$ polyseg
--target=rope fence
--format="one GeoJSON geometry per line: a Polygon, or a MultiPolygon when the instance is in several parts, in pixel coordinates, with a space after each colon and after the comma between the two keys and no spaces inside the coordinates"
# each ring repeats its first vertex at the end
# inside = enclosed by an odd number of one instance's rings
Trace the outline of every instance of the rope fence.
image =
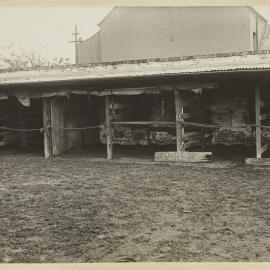
{"type": "MultiPolygon", "coordinates": [[[[48,126],[47,129],[53,128],[57,129],[70,130],[79,130],[94,129],[103,127],[103,125],[97,125],[99,126],[95,126],[79,127],[62,127],[48,126]]],[[[42,132],[44,131],[44,127],[40,128],[25,129],[13,128],[2,126],[0,126],[0,130],[14,131],[23,132],[29,132],[38,131],[42,132]]]]}
{"type": "MultiPolygon", "coordinates": [[[[147,122],[149,126],[150,125],[166,124],[170,123],[171,124],[175,124],[179,123],[185,126],[191,126],[204,128],[221,129],[229,129],[227,130],[241,129],[248,128],[248,129],[252,128],[259,127],[263,129],[270,129],[270,126],[262,125],[251,124],[233,125],[230,126],[226,125],[213,124],[201,123],[185,121],[173,121],[171,122],[155,122],[151,123],[147,122]]],[[[102,128],[105,126],[103,125],[93,125],[95,126],[77,127],[62,127],[48,126],[47,129],[53,129],[72,130],[82,130],[93,129],[102,128]]],[[[23,129],[19,128],[12,128],[4,126],[0,126],[0,130],[14,131],[21,132],[29,132],[38,131],[43,132],[45,128],[44,127],[40,128],[23,129]]],[[[128,125],[132,125],[132,122],[129,122],[126,124],[123,122],[121,122],[121,125],[128,125]]],[[[133,122],[135,123],[134,125],[141,125],[137,122],[133,122]]],[[[112,124],[114,125],[113,121],[112,124]]],[[[143,121],[142,124],[143,126],[143,121]]]]}

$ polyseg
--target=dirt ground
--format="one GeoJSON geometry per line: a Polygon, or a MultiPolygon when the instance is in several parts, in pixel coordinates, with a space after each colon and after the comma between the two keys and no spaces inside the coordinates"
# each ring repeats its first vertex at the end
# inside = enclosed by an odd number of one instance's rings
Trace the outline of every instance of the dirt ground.
{"type": "Polygon", "coordinates": [[[270,261],[270,168],[264,168],[248,166],[241,161],[213,161],[207,164],[177,165],[129,162],[123,158],[121,162],[108,162],[75,153],[47,159],[36,153],[1,151],[0,159],[0,261],[21,263],[34,262],[99,262],[154,261],[270,261]]]}

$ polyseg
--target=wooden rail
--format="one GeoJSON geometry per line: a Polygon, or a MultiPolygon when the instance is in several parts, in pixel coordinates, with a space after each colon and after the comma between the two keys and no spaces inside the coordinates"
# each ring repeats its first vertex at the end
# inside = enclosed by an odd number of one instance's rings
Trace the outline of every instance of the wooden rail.
{"type": "Polygon", "coordinates": [[[175,128],[176,122],[154,121],[112,121],[112,125],[147,125],[164,126],[174,126],[175,128]]]}

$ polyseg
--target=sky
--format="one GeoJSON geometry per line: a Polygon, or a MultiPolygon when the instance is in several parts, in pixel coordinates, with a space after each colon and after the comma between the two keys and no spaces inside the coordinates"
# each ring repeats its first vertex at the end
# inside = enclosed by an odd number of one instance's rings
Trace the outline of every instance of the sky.
{"type": "Polygon", "coordinates": [[[72,64],[74,62],[75,54],[74,43],[68,43],[75,38],[72,34],[74,31],[75,23],[77,23],[78,31],[83,41],[99,30],[97,24],[111,11],[112,7],[29,7],[22,7],[10,8],[0,7],[0,54],[7,52],[7,46],[14,43],[13,48],[20,48],[37,52],[41,52],[46,58],[50,59],[62,57],[70,58],[72,64]]]}
{"type": "MultiPolygon", "coordinates": [[[[74,44],[68,42],[74,38],[72,34],[74,30],[75,23],[77,23],[79,33],[83,41],[98,31],[98,23],[110,12],[113,7],[99,7],[79,6],[77,7],[0,7],[0,55],[6,53],[8,45],[13,44],[13,48],[19,48],[41,52],[47,59],[51,60],[56,57],[60,57],[69,58],[71,63],[74,63],[75,53],[74,44]]],[[[270,22],[270,5],[268,6],[258,6],[254,7],[270,22]]]]}

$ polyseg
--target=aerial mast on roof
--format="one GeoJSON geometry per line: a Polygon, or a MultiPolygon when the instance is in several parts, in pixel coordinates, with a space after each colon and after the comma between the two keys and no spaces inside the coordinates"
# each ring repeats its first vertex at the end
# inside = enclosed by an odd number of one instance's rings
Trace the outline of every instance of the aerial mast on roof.
{"type": "Polygon", "coordinates": [[[75,24],[75,32],[71,34],[74,35],[74,40],[70,41],[70,43],[75,43],[75,63],[77,66],[78,62],[78,45],[82,40],[83,39],[79,38],[79,34],[80,34],[77,29],[77,24],[75,24]]]}

